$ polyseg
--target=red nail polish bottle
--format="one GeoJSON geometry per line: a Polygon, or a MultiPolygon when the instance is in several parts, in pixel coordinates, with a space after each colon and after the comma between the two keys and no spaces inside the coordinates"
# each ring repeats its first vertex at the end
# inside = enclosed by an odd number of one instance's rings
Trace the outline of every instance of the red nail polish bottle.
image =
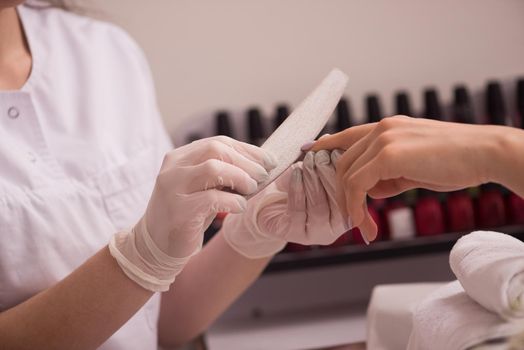
{"type": "Polygon", "coordinates": [[[481,186],[481,192],[478,199],[477,206],[477,216],[478,226],[481,228],[493,228],[503,226],[506,222],[506,216],[504,199],[501,192],[500,187],[495,184],[488,184],[481,186]]]}
{"type": "MultiPolygon", "coordinates": [[[[448,227],[451,232],[474,230],[475,226],[475,215],[473,201],[470,194],[465,190],[450,192],[447,197],[446,211],[448,222],[448,227]]],[[[463,123],[475,124],[475,120],[473,111],[473,107],[469,93],[465,86],[460,85],[455,87],[454,92],[454,99],[452,109],[452,117],[453,121],[463,123]]]]}
{"type": "MultiPolygon", "coordinates": [[[[446,232],[445,215],[439,194],[435,192],[425,189],[418,189],[418,198],[414,207],[417,235],[422,236],[438,235],[446,232]]],[[[442,110],[437,90],[433,88],[424,89],[423,97],[424,105],[423,117],[438,120],[443,120],[442,110]]]]}
{"type": "MultiPolygon", "coordinates": [[[[503,226],[506,222],[506,213],[503,195],[504,190],[501,186],[494,184],[481,185],[481,190],[477,204],[477,210],[478,223],[480,228],[491,228],[503,226]]],[[[498,125],[508,125],[506,108],[500,84],[495,81],[489,81],[486,87],[485,101],[486,103],[487,121],[491,124],[498,125]]]]}
{"type": "Polygon", "coordinates": [[[444,212],[439,198],[437,194],[431,191],[423,189],[419,189],[418,193],[419,197],[414,209],[417,234],[420,236],[427,236],[441,234],[446,232],[444,212]]]}
{"type": "MultiPolygon", "coordinates": [[[[374,219],[378,228],[378,235],[377,239],[386,240],[391,239],[390,231],[390,227],[388,223],[388,216],[386,211],[388,200],[384,199],[371,199],[368,203],[368,209],[371,215],[374,219]]],[[[384,117],[379,96],[374,94],[366,95],[365,103],[367,118],[367,122],[370,123],[379,122],[384,117]]],[[[355,231],[354,238],[356,241],[363,242],[359,231],[355,231]]]]}
{"type": "MultiPolygon", "coordinates": [[[[524,199],[518,195],[514,193],[510,192],[506,199],[506,205],[509,223],[514,224],[524,224],[524,199]]],[[[517,118],[515,121],[516,126],[519,126],[524,129],[524,78],[522,78],[517,81],[516,96],[516,100],[517,118]]]]}
{"type": "Polygon", "coordinates": [[[454,232],[467,231],[475,229],[475,216],[473,202],[467,191],[462,190],[449,193],[447,197],[446,209],[446,213],[449,231],[454,232]]]}
{"type": "Polygon", "coordinates": [[[509,193],[506,199],[506,205],[509,223],[514,224],[524,224],[524,199],[521,197],[513,193],[509,193]]]}

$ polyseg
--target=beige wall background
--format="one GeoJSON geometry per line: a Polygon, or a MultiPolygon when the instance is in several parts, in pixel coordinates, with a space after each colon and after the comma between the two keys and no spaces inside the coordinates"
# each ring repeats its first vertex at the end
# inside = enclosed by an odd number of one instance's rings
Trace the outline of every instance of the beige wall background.
{"type": "Polygon", "coordinates": [[[357,116],[362,116],[363,96],[370,92],[380,92],[387,113],[392,113],[391,106],[394,92],[401,88],[412,92],[415,106],[419,107],[421,90],[427,86],[437,86],[445,100],[449,100],[453,84],[464,82],[474,89],[480,89],[488,78],[508,79],[524,74],[524,1],[518,0],[246,0],[162,0],[150,1],[128,0],[93,0],[90,5],[100,11],[100,16],[124,27],[139,43],[148,57],[155,79],[160,107],[167,127],[173,136],[179,135],[181,130],[200,128],[218,108],[227,108],[239,114],[252,105],[258,105],[268,114],[272,113],[275,104],[281,100],[296,105],[332,67],[337,66],[349,74],[350,82],[347,91],[357,116]]]}

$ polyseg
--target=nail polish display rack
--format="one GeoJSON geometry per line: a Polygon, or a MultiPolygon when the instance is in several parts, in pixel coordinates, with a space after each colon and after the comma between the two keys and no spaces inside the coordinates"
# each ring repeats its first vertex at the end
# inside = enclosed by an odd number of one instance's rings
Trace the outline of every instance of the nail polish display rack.
{"type": "MultiPolygon", "coordinates": [[[[449,251],[457,240],[463,235],[476,230],[490,230],[507,233],[524,241],[524,199],[495,184],[488,184],[471,189],[449,193],[436,193],[426,190],[414,190],[387,200],[369,201],[368,207],[379,228],[379,238],[368,246],[364,244],[358,229],[349,230],[330,246],[305,246],[291,243],[275,257],[266,269],[267,273],[381,259],[388,259],[449,251]]],[[[399,90],[394,96],[395,111],[388,114],[383,113],[379,95],[371,94],[365,97],[364,104],[367,122],[377,122],[386,116],[398,114],[465,123],[506,125],[520,128],[524,127],[524,78],[501,83],[494,80],[487,81],[485,89],[470,94],[466,86],[457,84],[454,88],[452,101],[446,105],[441,104],[438,91],[433,88],[425,89],[422,94],[423,110],[419,113],[413,113],[409,93],[399,90]]],[[[261,109],[252,106],[244,113],[232,113],[222,110],[211,116],[201,124],[208,126],[214,125],[214,130],[201,133],[193,130],[184,133],[184,144],[210,135],[224,135],[258,145],[289,115],[290,108],[285,104],[278,104],[271,118],[263,116],[261,109]],[[211,124],[209,118],[215,118],[211,124]]],[[[338,105],[330,123],[321,133],[333,133],[355,125],[349,99],[344,97],[338,105]]],[[[219,230],[225,214],[220,213],[206,233],[206,242],[219,230]]]]}

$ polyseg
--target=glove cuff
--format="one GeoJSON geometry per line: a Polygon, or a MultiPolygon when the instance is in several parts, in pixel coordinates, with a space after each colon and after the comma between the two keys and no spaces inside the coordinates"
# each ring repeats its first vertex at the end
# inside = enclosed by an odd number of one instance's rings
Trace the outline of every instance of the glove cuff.
{"type": "Polygon", "coordinates": [[[150,236],[146,228],[144,217],[130,232],[119,232],[113,235],[108,245],[110,253],[115,259],[126,276],[145,289],[155,292],[162,292],[167,291],[190,258],[200,250],[198,248],[189,256],[181,258],[174,258],[166,254],[158,248],[150,236]]]}

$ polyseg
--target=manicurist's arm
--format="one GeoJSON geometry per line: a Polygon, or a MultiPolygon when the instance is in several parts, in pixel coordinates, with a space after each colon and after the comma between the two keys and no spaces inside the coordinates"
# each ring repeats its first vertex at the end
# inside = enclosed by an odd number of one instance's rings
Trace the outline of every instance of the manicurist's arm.
{"type": "Polygon", "coordinates": [[[177,346],[186,343],[204,331],[246,288],[250,286],[263,270],[270,260],[270,257],[255,259],[249,259],[232,249],[225,240],[223,234],[219,233],[207,244],[200,254],[196,256],[188,263],[183,272],[179,275],[169,291],[162,295],[161,311],[159,322],[159,340],[161,345],[168,347],[177,346]]]}
{"type": "Polygon", "coordinates": [[[152,292],[145,290],[126,277],[106,247],[92,257],[63,280],[52,287],[39,293],[22,303],[0,314],[0,349],[51,349],[55,350],[66,349],[95,349],[108,338],[142,307],[145,302],[152,296],[152,292]]]}
{"type": "MultiPolygon", "coordinates": [[[[200,249],[204,231],[218,211],[238,213],[244,211],[247,205],[244,196],[256,191],[257,183],[268,176],[266,168],[270,168],[270,156],[260,149],[228,138],[219,137],[197,141],[168,153],[165,157],[146,211],[143,216],[131,231],[115,233],[107,246],[61,282],[24,302],[0,314],[0,348],[19,349],[95,349],[114,333],[121,326],[156,292],[167,291],[186,264],[200,249]],[[217,190],[223,182],[233,186],[240,194],[217,190]]],[[[188,278],[201,270],[188,271],[188,278]]],[[[183,327],[183,323],[176,323],[173,328],[183,327]]],[[[227,252],[224,259],[227,267],[228,256],[227,252]]],[[[222,260],[215,257],[215,263],[222,260]]],[[[197,292],[198,285],[192,285],[197,292]]]]}

